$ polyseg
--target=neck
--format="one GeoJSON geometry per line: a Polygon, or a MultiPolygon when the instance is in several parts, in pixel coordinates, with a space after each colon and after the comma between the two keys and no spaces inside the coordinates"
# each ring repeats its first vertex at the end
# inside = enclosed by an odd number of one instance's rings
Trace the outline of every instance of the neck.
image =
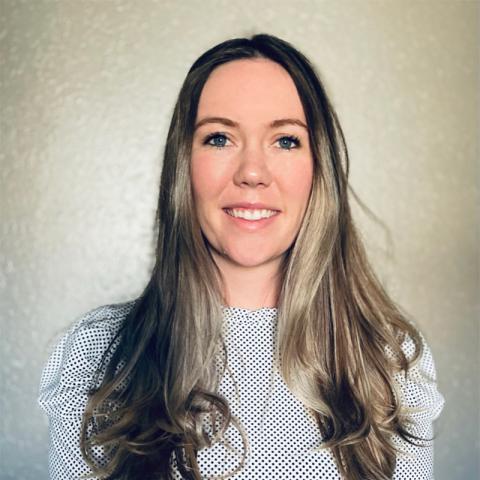
{"type": "Polygon", "coordinates": [[[276,259],[264,264],[251,267],[247,267],[233,263],[229,259],[214,253],[213,256],[222,274],[224,281],[226,306],[250,309],[257,309],[266,307],[272,308],[277,306],[280,283],[279,273],[281,258],[276,259]]]}

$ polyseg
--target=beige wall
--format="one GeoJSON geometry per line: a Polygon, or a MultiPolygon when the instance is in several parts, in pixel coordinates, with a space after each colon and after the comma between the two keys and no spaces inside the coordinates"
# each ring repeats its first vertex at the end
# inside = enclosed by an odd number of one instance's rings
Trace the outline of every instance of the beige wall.
{"type": "Polygon", "coordinates": [[[438,480],[476,479],[478,448],[478,137],[478,3],[471,1],[199,1],[80,1],[1,0],[1,92],[0,255],[2,416],[2,479],[46,479],[46,421],[36,406],[36,389],[50,341],[78,315],[98,305],[128,299],[140,292],[151,264],[152,228],[160,166],[160,155],[174,99],[189,65],[204,49],[228,37],[267,31],[289,40],[306,53],[320,69],[344,125],[352,161],[352,184],[365,202],[384,222],[390,234],[356,210],[374,265],[395,299],[417,320],[430,343],[436,360],[440,387],[448,403],[437,425],[436,470],[438,480]]]}

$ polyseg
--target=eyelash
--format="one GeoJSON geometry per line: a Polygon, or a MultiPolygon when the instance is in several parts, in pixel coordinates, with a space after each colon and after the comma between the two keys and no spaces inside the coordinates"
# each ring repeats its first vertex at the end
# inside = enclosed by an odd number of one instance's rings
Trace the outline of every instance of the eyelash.
{"type": "MultiPolygon", "coordinates": [[[[207,135],[203,142],[204,145],[213,147],[220,150],[226,147],[224,146],[220,146],[208,143],[215,138],[220,137],[224,138],[228,140],[227,134],[220,132],[216,132],[211,134],[207,135]]],[[[300,139],[296,136],[292,135],[285,135],[276,140],[277,142],[284,139],[288,140],[294,144],[294,146],[290,148],[280,148],[286,150],[290,150],[301,147],[300,139]]]]}

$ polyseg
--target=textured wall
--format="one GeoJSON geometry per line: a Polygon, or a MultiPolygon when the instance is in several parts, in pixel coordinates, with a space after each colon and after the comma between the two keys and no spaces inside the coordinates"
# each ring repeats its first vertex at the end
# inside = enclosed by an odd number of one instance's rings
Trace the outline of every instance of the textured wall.
{"type": "Polygon", "coordinates": [[[189,65],[204,49],[228,37],[266,31],[292,41],[318,65],[343,122],[352,157],[352,184],[365,203],[384,221],[387,231],[355,209],[375,266],[395,299],[418,321],[432,347],[447,405],[437,425],[436,466],[438,480],[477,478],[478,432],[478,375],[474,367],[478,356],[478,209],[478,180],[475,162],[478,155],[478,49],[478,3],[471,1],[350,1],[262,1],[182,1],[80,1],[0,0],[1,84],[0,264],[2,412],[1,479],[47,479],[46,422],[35,403],[41,369],[55,336],[84,311],[101,304],[130,299],[141,291],[151,266],[152,230],[162,147],[174,100],[189,65]]]}

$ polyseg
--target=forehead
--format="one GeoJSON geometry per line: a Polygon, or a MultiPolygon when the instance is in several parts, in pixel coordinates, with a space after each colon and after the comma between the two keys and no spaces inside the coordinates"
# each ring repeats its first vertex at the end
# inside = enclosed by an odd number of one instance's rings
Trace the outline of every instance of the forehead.
{"type": "Polygon", "coordinates": [[[305,122],[304,111],[295,84],[286,70],[278,64],[270,60],[261,58],[262,59],[245,59],[232,61],[217,67],[210,75],[201,93],[197,114],[198,118],[205,116],[224,116],[240,122],[250,122],[270,121],[277,118],[297,118],[305,122]]]}

